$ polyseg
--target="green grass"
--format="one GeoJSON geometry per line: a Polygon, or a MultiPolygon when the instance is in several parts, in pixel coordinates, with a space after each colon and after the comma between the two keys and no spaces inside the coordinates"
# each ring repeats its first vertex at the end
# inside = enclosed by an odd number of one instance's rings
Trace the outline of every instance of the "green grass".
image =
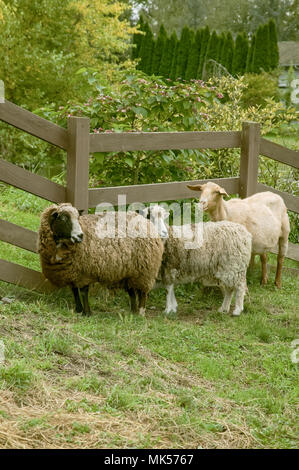
{"type": "MultiPolygon", "coordinates": [[[[85,317],[75,313],[71,292],[64,289],[47,296],[0,282],[0,297],[7,296],[15,300],[10,304],[0,304],[0,339],[5,344],[5,361],[0,367],[0,446],[10,448],[22,447],[29,448],[121,448],[160,448],[298,448],[298,365],[291,362],[291,341],[299,337],[298,316],[299,294],[299,278],[286,270],[283,274],[283,289],[274,288],[274,272],[270,273],[269,284],[262,288],[259,283],[261,269],[258,264],[248,278],[249,295],[245,299],[245,312],[238,318],[216,312],[222,300],[220,292],[195,285],[179,286],[176,291],[179,308],[178,317],[168,318],[163,315],[166,295],[163,289],[151,292],[145,318],[129,314],[129,299],[124,292],[111,292],[94,287],[91,297],[92,317],[85,317]]],[[[40,211],[46,205],[31,196],[27,201],[18,190],[0,191],[0,216],[34,230],[38,228],[40,211]]],[[[40,270],[38,256],[0,242],[0,257],[40,270]]],[[[287,260],[285,265],[299,269],[298,263],[287,260]]],[[[271,265],[275,263],[275,256],[270,256],[271,265]]]]}

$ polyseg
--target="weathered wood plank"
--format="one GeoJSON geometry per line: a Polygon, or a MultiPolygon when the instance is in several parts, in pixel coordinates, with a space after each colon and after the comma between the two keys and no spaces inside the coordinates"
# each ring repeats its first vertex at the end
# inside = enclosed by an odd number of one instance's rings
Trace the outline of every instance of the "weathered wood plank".
{"type": "Polygon", "coordinates": [[[261,192],[270,191],[277,194],[282,197],[288,209],[297,213],[299,213],[299,197],[297,197],[288,193],[280,191],[269,186],[259,183],[257,185],[257,192],[261,192]]]}
{"type": "Polygon", "coordinates": [[[45,279],[42,273],[33,270],[5,260],[0,259],[0,280],[6,282],[10,283],[32,290],[36,290],[45,293],[49,293],[57,289],[49,281],[45,279]]]}
{"type": "Polygon", "coordinates": [[[7,161],[0,159],[0,181],[2,181],[9,184],[45,199],[54,202],[65,202],[66,198],[66,189],[62,186],[38,175],[32,173],[7,161]]]}
{"type": "MultiPolygon", "coordinates": [[[[299,269],[289,267],[284,265],[283,267],[283,271],[286,272],[291,275],[295,275],[295,276],[299,277],[299,269]]],[[[276,272],[277,267],[273,265],[269,264],[267,264],[267,268],[271,270],[272,271],[276,272]]]]}
{"type": "Polygon", "coordinates": [[[59,126],[12,103],[6,100],[5,102],[0,104],[0,120],[12,125],[30,134],[65,150],[68,148],[68,135],[66,129],[59,126]]]}
{"type": "Polygon", "coordinates": [[[97,204],[105,202],[117,205],[118,201],[118,195],[126,195],[126,200],[127,204],[131,204],[133,202],[152,202],[192,198],[194,197],[194,192],[187,188],[187,184],[194,184],[203,183],[210,181],[220,184],[225,188],[228,193],[233,194],[238,192],[239,182],[239,178],[235,177],[236,178],[228,178],[204,180],[200,180],[177,182],[167,183],[145,184],[130,186],[109,187],[93,189],[89,189],[89,207],[96,207],[97,204]]]}
{"type": "Polygon", "coordinates": [[[262,137],[260,144],[260,154],[280,162],[291,166],[295,168],[299,168],[299,152],[287,148],[279,144],[270,141],[262,137]]]}
{"type": "Polygon", "coordinates": [[[251,196],[256,192],[256,188],[258,173],[258,162],[260,143],[260,126],[258,123],[250,122],[244,122],[242,125],[241,149],[240,172],[239,193],[241,198],[245,198],[251,196]]]}
{"type": "Polygon", "coordinates": [[[4,220],[0,219],[0,240],[19,247],[35,253],[37,253],[37,233],[25,228],[4,220]]]}
{"type": "Polygon", "coordinates": [[[241,146],[241,132],[237,131],[223,132],[194,132],[141,132],[132,133],[128,132],[105,134],[90,134],[90,152],[107,152],[134,151],[141,150],[145,151],[152,150],[183,149],[201,149],[208,148],[212,149],[225,148],[237,148],[241,146]]]}
{"type": "MultiPolygon", "coordinates": [[[[286,256],[288,258],[297,261],[299,261],[299,244],[294,244],[290,242],[288,244],[288,250],[286,256]]],[[[271,250],[271,252],[277,254],[278,252],[278,248],[274,248],[276,249],[271,250]]]]}
{"type": "Polygon", "coordinates": [[[67,156],[67,201],[70,202],[78,209],[86,211],[88,210],[88,195],[89,173],[89,136],[90,120],[86,118],[70,117],[68,121],[69,144],[69,148],[67,156]]]}

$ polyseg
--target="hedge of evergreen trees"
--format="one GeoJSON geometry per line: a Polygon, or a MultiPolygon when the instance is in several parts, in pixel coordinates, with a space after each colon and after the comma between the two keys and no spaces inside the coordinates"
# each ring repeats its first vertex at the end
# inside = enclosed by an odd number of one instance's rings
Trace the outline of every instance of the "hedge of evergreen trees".
{"type": "Polygon", "coordinates": [[[143,21],[141,16],[139,23],[139,28],[144,34],[135,34],[133,40],[134,45],[132,55],[133,59],[139,59],[138,68],[148,74],[153,74],[172,79],[180,78],[186,80],[203,78],[204,71],[209,64],[217,62],[226,68],[228,72],[234,76],[242,75],[247,72],[259,73],[263,71],[270,71],[278,67],[279,59],[276,26],[274,20],[270,20],[268,24],[260,25],[250,41],[245,33],[239,33],[234,40],[230,32],[218,34],[214,31],[210,31],[208,26],[195,32],[186,26],[182,30],[180,38],[174,33],[169,37],[163,25],[161,25],[158,35],[155,39],[148,23],[143,21]]]}

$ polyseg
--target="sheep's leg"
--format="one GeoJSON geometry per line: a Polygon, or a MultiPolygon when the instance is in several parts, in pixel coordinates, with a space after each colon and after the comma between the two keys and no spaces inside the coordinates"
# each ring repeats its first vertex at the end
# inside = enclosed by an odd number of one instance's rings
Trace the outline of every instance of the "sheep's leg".
{"type": "Polygon", "coordinates": [[[265,253],[261,255],[260,256],[260,257],[262,265],[262,274],[261,285],[266,285],[268,281],[267,266],[267,254],[265,253]]]}
{"type": "Polygon", "coordinates": [[[89,305],[88,299],[89,285],[87,285],[80,289],[82,295],[83,303],[83,314],[88,316],[91,315],[91,311],[89,305]]]}
{"type": "Polygon", "coordinates": [[[173,285],[166,286],[167,292],[167,296],[166,307],[164,313],[167,314],[171,313],[172,312],[176,313],[177,309],[177,303],[174,291],[174,285],[172,284],[173,285]]]}
{"type": "Polygon", "coordinates": [[[139,303],[138,301],[139,314],[143,316],[145,315],[145,308],[147,297],[147,293],[138,289],[137,291],[138,295],[138,297],[139,303]]]}
{"type": "Polygon", "coordinates": [[[130,299],[131,311],[134,313],[136,313],[138,309],[137,310],[137,305],[136,292],[134,288],[128,288],[126,289],[129,295],[130,299]]]}
{"type": "Polygon", "coordinates": [[[223,302],[221,306],[218,310],[218,312],[222,313],[228,313],[230,309],[231,302],[233,294],[233,289],[228,289],[230,288],[223,287],[221,289],[224,296],[223,302]]]}
{"type": "Polygon", "coordinates": [[[72,291],[74,296],[76,308],[76,312],[78,313],[82,313],[83,312],[83,308],[79,294],[79,289],[76,287],[72,287],[72,291]]]}
{"type": "Polygon", "coordinates": [[[253,254],[252,253],[250,262],[249,266],[249,270],[252,271],[253,271],[255,264],[255,254],[253,254]]]}
{"type": "Polygon", "coordinates": [[[279,288],[281,288],[282,284],[281,278],[282,274],[282,268],[284,260],[284,256],[277,255],[277,267],[275,281],[275,285],[279,288]]]}
{"type": "Polygon", "coordinates": [[[239,316],[241,312],[242,312],[244,307],[243,306],[244,299],[246,288],[246,283],[244,283],[244,284],[236,288],[236,300],[235,307],[233,311],[233,315],[235,316],[239,316]]]}
{"type": "Polygon", "coordinates": [[[282,236],[279,240],[279,252],[277,256],[277,267],[275,281],[275,285],[279,288],[281,288],[282,284],[281,278],[282,274],[282,269],[285,255],[287,251],[288,246],[288,242],[286,238],[286,240],[282,236]]]}

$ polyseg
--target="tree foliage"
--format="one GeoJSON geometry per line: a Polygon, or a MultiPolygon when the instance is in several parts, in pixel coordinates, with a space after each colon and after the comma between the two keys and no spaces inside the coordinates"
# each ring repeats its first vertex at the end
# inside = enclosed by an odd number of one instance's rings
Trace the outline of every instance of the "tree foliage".
{"type": "Polygon", "coordinates": [[[262,71],[266,71],[266,72],[270,70],[269,61],[269,29],[268,25],[260,25],[257,31],[256,35],[255,46],[253,52],[252,62],[251,69],[253,73],[259,73],[262,71]]]}
{"type": "Polygon", "coordinates": [[[186,80],[195,79],[197,75],[197,71],[199,63],[201,44],[201,38],[202,34],[201,30],[198,29],[195,35],[194,39],[191,44],[190,51],[189,56],[188,54],[188,59],[185,77],[186,80]]]}
{"type": "Polygon", "coordinates": [[[279,53],[277,39],[277,33],[275,21],[272,18],[269,23],[269,45],[270,53],[269,62],[270,70],[276,69],[278,67],[279,63],[279,53]]]}
{"type": "Polygon", "coordinates": [[[261,23],[266,23],[272,18],[274,18],[277,26],[278,41],[299,41],[299,0],[224,0],[209,0],[209,2],[205,2],[197,0],[185,0],[183,3],[179,0],[131,0],[132,4],[139,5],[142,12],[146,17],[154,31],[158,31],[160,24],[163,23],[168,31],[175,31],[179,35],[184,26],[187,25],[194,30],[205,27],[208,24],[212,31],[213,29],[217,30],[218,34],[224,31],[231,31],[234,36],[241,32],[244,32],[251,36],[261,23]]]}
{"type": "Polygon", "coordinates": [[[164,43],[159,71],[159,75],[160,75],[166,78],[170,76],[172,64],[172,60],[174,55],[174,51],[176,47],[178,40],[175,32],[174,31],[169,39],[168,37],[164,43]]]}
{"type": "Polygon", "coordinates": [[[147,35],[143,38],[139,53],[140,57],[139,68],[147,73],[160,74],[173,80],[179,77],[189,80],[197,78],[205,80],[214,74],[223,73],[225,68],[228,73],[234,76],[240,76],[247,72],[261,73],[263,71],[268,71],[278,67],[278,49],[275,22],[270,22],[259,26],[257,33],[253,35],[250,44],[246,33],[239,33],[234,40],[230,31],[220,35],[214,30],[211,35],[208,26],[199,30],[195,33],[186,26],[183,30],[180,40],[174,45],[175,40],[170,41],[162,24],[157,40],[155,40],[148,23],[142,28],[147,31],[147,35]],[[149,41],[149,47],[145,47],[146,41],[149,41]],[[147,65],[151,60],[151,68],[147,65]]]}
{"type": "Polygon", "coordinates": [[[175,78],[184,78],[186,70],[191,43],[191,33],[189,28],[188,27],[184,27],[182,31],[181,37],[178,44],[176,65],[175,78]]]}
{"type": "Polygon", "coordinates": [[[164,47],[167,37],[167,33],[163,25],[163,23],[160,27],[159,33],[153,49],[153,53],[152,62],[151,72],[156,75],[160,74],[159,73],[161,62],[164,47]]]}
{"type": "Polygon", "coordinates": [[[232,74],[235,76],[240,75],[244,75],[244,74],[246,70],[246,64],[248,52],[248,40],[247,35],[243,34],[238,34],[236,38],[235,45],[235,51],[233,56],[232,69],[232,74]]]}
{"type": "Polygon", "coordinates": [[[148,24],[149,23],[145,23],[144,28],[145,35],[143,36],[140,47],[140,51],[139,54],[141,59],[139,63],[138,64],[138,69],[143,70],[146,74],[151,74],[152,68],[152,59],[154,47],[154,39],[153,34],[148,24]]]}
{"type": "Polygon", "coordinates": [[[41,103],[50,102],[64,103],[67,99],[75,95],[81,96],[84,92],[84,85],[75,74],[78,68],[83,66],[91,66],[103,71],[103,75],[112,76],[116,64],[123,62],[126,58],[125,54],[130,48],[129,39],[136,29],[131,27],[127,20],[119,18],[126,6],[120,2],[116,1],[112,3],[108,0],[96,0],[91,4],[85,0],[31,0],[0,0],[0,61],[1,65],[0,77],[5,83],[6,97],[18,104],[26,104],[33,108],[41,103]]]}

